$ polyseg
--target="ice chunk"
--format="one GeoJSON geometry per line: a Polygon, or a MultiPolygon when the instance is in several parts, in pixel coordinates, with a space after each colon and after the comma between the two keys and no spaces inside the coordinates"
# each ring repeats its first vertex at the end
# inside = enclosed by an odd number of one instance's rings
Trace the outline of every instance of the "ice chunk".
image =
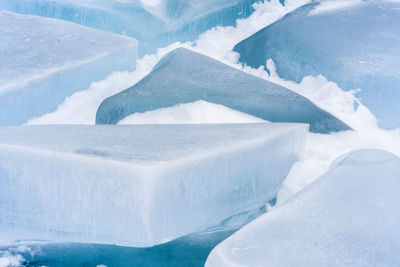
{"type": "Polygon", "coordinates": [[[290,168],[302,152],[308,126],[304,124],[259,124],[184,125],[96,126],[29,126],[1,127],[0,132],[0,213],[1,229],[16,229],[6,231],[9,239],[45,239],[138,246],[149,246],[162,243],[214,226],[232,215],[257,208],[275,197],[290,168]]]}
{"type": "Polygon", "coordinates": [[[163,47],[175,41],[193,41],[203,32],[218,25],[235,25],[236,19],[247,17],[253,12],[252,4],[258,1],[256,0],[183,0],[166,0],[154,1],[134,0],[130,1],[108,0],[5,0],[0,2],[0,9],[25,14],[37,15],[61,19],[95,28],[120,34],[125,34],[140,40],[140,49],[142,54],[155,52],[156,48],[163,47]]]}
{"type": "Polygon", "coordinates": [[[351,153],[339,159],[325,175],[294,197],[290,201],[255,220],[216,247],[208,258],[206,266],[359,266],[397,266],[400,262],[400,199],[399,195],[400,187],[400,158],[388,152],[380,150],[359,150],[351,153]]]}
{"type": "Polygon", "coordinates": [[[123,70],[134,70],[136,62],[137,40],[97,30],[59,20],[23,15],[1,11],[0,12],[0,125],[21,124],[31,118],[56,110],[57,106],[68,96],[77,91],[87,89],[92,81],[101,80],[114,71],[123,70]]]}
{"type": "Polygon", "coordinates": [[[400,1],[324,1],[320,4],[314,3],[302,7],[236,45],[234,50],[240,53],[240,61],[255,68],[266,64],[267,59],[273,59],[276,65],[278,74],[285,79],[300,82],[305,76],[322,74],[329,80],[335,82],[344,90],[363,89],[356,95],[361,98],[362,103],[370,109],[378,119],[380,126],[388,129],[400,127],[400,87],[400,28],[394,25],[400,25],[400,18],[398,10],[400,6],[400,1]]]}
{"type": "Polygon", "coordinates": [[[202,100],[223,105],[229,108],[255,116],[271,122],[294,122],[309,123],[312,131],[324,133],[334,131],[346,130],[350,128],[330,114],[320,109],[307,99],[283,87],[242,72],[208,57],[183,48],[178,48],[168,54],[156,65],[151,73],[134,86],[103,101],[97,112],[96,119],[96,124],[115,124],[127,116],[135,113],[173,106],[177,104],[202,100]]]}

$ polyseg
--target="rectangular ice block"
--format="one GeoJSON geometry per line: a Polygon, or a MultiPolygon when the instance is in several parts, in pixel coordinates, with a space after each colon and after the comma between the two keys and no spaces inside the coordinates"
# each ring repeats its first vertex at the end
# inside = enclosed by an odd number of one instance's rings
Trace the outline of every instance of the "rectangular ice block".
{"type": "Polygon", "coordinates": [[[308,131],[308,124],[257,123],[256,124],[178,125],[84,126],[28,126],[0,127],[0,225],[14,226],[25,231],[15,230],[13,239],[47,239],[91,243],[117,244],[131,246],[150,246],[166,242],[216,225],[232,215],[259,207],[275,197],[292,164],[297,160],[303,149],[305,135],[308,131]]]}
{"type": "Polygon", "coordinates": [[[137,53],[137,43],[135,39],[93,29],[65,21],[34,16],[30,16],[1,11],[0,13],[0,125],[12,125],[21,124],[32,118],[53,111],[69,96],[78,91],[87,89],[92,82],[102,80],[108,75],[115,71],[131,71],[135,69],[137,53]]]}

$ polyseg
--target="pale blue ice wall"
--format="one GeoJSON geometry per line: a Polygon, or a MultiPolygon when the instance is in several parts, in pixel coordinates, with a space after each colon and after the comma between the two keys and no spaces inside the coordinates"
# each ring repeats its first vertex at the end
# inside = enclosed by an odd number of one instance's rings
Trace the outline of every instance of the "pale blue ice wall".
{"type": "Polygon", "coordinates": [[[56,110],[57,106],[63,102],[65,98],[77,91],[87,89],[92,82],[101,80],[114,71],[130,71],[135,69],[137,52],[137,43],[135,39],[89,28],[65,21],[0,11],[0,125],[10,125],[21,124],[34,117],[56,110]]]}
{"type": "Polygon", "coordinates": [[[185,125],[73,126],[50,126],[0,127],[0,241],[5,242],[16,240],[44,240],[114,244],[130,246],[151,246],[170,241],[182,236],[204,230],[217,225],[233,215],[258,208],[275,198],[293,164],[303,155],[308,125],[300,124],[286,124],[258,123],[257,124],[185,125]]]}
{"type": "Polygon", "coordinates": [[[312,15],[309,14],[318,4],[310,4],[300,8],[277,22],[267,27],[235,46],[234,50],[240,53],[240,61],[252,67],[258,67],[266,64],[267,59],[272,58],[275,62],[278,74],[284,78],[300,82],[304,76],[322,74],[345,90],[361,88],[362,90],[358,95],[362,101],[376,116],[380,121],[380,126],[387,128],[393,128],[400,127],[400,29],[400,3],[385,1],[365,1],[358,5],[349,8],[312,15]]]}
{"type": "Polygon", "coordinates": [[[140,54],[154,53],[156,48],[163,47],[175,41],[191,41],[196,39],[198,35],[211,28],[218,25],[234,25],[236,19],[249,16],[253,10],[252,5],[257,0],[224,0],[212,1],[166,0],[163,6],[159,8],[159,12],[152,13],[146,10],[139,1],[120,2],[116,1],[97,1],[85,0],[81,1],[69,0],[9,0],[0,2],[0,8],[18,13],[38,15],[48,17],[57,18],[108,31],[133,37],[140,41],[140,54]]]}
{"type": "Polygon", "coordinates": [[[247,113],[269,121],[278,122],[299,122],[311,124],[311,131],[324,133],[349,129],[348,126],[330,114],[320,109],[307,99],[283,87],[235,69],[211,58],[183,48],[179,48],[166,55],[155,67],[151,73],[134,86],[103,101],[97,112],[96,119],[96,124],[115,124],[125,117],[136,112],[142,112],[189,102],[200,100],[221,104],[233,109],[247,113]]]}

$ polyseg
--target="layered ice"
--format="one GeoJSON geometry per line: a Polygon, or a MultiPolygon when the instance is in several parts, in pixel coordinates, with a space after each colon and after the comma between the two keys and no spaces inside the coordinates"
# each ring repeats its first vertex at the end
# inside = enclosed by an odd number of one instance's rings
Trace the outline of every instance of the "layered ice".
{"type": "Polygon", "coordinates": [[[206,266],[345,266],[397,266],[400,261],[400,198],[398,193],[400,189],[400,158],[388,152],[381,150],[358,150],[341,157],[334,162],[328,172],[310,186],[295,196],[285,204],[276,208],[247,225],[215,248],[208,258],[206,266]]]}
{"type": "Polygon", "coordinates": [[[186,103],[201,100],[223,105],[229,108],[255,116],[268,121],[277,122],[294,122],[307,123],[311,125],[311,131],[324,133],[333,131],[348,130],[348,126],[330,114],[322,110],[305,98],[283,87],[245,73],[208,57],[184,48],[178,48],[168,54],[155,66],[150,74],[130,88],[104,100],[97,111],[96,124],[115,124],[131,114],[173,106],[180,103],[186,103]]]}
{"type": "Polygon", "coordinates": [[[0,125],[21,124],[31,118],[56,110],[57,106],[76,91],[87,89],[92,81],[101,80],[114,71],[133,70],[136,63],[137,43],[135,39],[117,35],[59,20],[23,15],[0,11],[0,125]]]}
{"type": "Polygon", "coordinates": [[[377,118],[381,127],[391,129],[400,127],[400,105],[400,57],[398,52],[400,45],[400,28],[393,25],[400,25],[399,1],[323,1],[306,5],[289,14],[279,21],[263,29],[235,46],[234,50],[240,53],[240,61],[255,68],[266,64],[267,59],[273,59],[276,65],[278,74],[284,79],[299,82],[306,76],[323,74],[328,80],[335,82],[344,90],[361,89],[357,94],[363,104],[368,107],[377,118]]]}
{"type": "Polygon", "coordinates": [[[251,124],[103,126],[27,126],[1,127],[0,132],[0,209],[1,237],[3,243],[11,240],[38,239],[92,243],[117,244],[131,246],[150,246],[166,242],[216,225],[230,216],[260,207],[275,197],[292,165],[302,153],[308,126],[304,124],[285,124],[260,123],[251,124]]]}
{"type": "Polygon", "coordinates": [[[91,27],[120,34],[124,34],[138,39],[141,44],[140,49],[142,54],[154,52],[156,48],[163,47],[175,41],[193,41],[203,32],[218,25],[234,25],[238,18],[248,17],[253,11],[252,5],[257,0],[208,0],[204,1],[192,0],[171,0],[149,1],[129,0],[125,1],[113,0],[85,0],[81,1],[73,0],[8,0],[0,2],[0,8],[17,13],[36,15],[61,19],[91,27]]]}

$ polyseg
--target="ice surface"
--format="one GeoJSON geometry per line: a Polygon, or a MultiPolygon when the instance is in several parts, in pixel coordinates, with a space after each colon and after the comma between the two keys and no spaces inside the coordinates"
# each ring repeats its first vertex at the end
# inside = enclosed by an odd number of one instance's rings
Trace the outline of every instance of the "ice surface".
{"type": "Polygon", "coordinates": [[[272,58],[277,66],[277,72],[282,78],[299,82],[306,76],[323,74],[328,80],[335,82],[344,90],[357,89],[363,89],[358,94],[363,104],[367,106],[378,119],[381,127],[392,129],[400,126],[400,105],[400,57],[399,53],[400,41],[400,28],[393,25],[400,25],[399,1],[356,1],[323,1],[320,5],[316,3],[310,4],[298,9],[277,22],[267,27],[235,46],[234,50],[240,53],[240,61],[252,67],[258,67],[266,64],[266,60],[272,58]]]}
{"type": "Polygon", "coordinates": [[[59,20],[22,15],[1,11],[0,12],[0,125],[21,124],[29,119],[55,110],[60,103],[68,96],[77,91],[87,89],[92,81],[101,80],[114,71],[121,70],[134,70],[136,62],[137,40],[89,28],[59,20]]]}
{"type": "Polygon", "coordinates": [[[186,103],[201,100],[223,105],[229,108],[255,116],[271,122],[294,122],[309,123],[313,132],[325,132],[347,130],[349,127],[328,113],[320,109],[307,99],[283,87],[242,72],[208,57],[183,48],[178,48],[168,54],[156,65],[151,73],[134,86],[103,101],[97,112],[96,119],[96,124],[115,124],[127,116],[135,113],[173,106],[180,103],[186,103]]]}
{"type": "Polygon", "coordinates": [[[63,240],[90,243],[118,244],[132,246],[149,246],[166,242],[187,234],[206,229],[237,213],[257,208],[275,197],[290,168],[302,152],[308,126],[304,124],[259,124],[105,126],[31,126],[1,127],[0,133],[0,220],[2,229],[9,229],[0,238],[8,240],[35,239],[63,240]]]}
{"type": "Polygon", "coordinates": [[[400,158],[388,152],[381,150],[359,150],[339,158],[325,175],[283,205],[260,217],[243,228],[215,248],[208,258],[206,266],[344,266],[397,266],[400,262],[400,198],[398,193],[400,189],[400,158]]]}
{"type": "Polygon", "coordinates": [[[252,5],[257,0],[179,0],[143,1],[134,0],[130,1],[106,0],[5,0],[0,2],[0,8],[19,13],[44,16],[66,20],[87,26],[130,36],[139,39],[141,54],[155,52],[156,48],[163,47],[175,41],[193,41],[203,32],[218,25],[234,25],[238,18],[248,17],[253,10],[252,5]]]}

